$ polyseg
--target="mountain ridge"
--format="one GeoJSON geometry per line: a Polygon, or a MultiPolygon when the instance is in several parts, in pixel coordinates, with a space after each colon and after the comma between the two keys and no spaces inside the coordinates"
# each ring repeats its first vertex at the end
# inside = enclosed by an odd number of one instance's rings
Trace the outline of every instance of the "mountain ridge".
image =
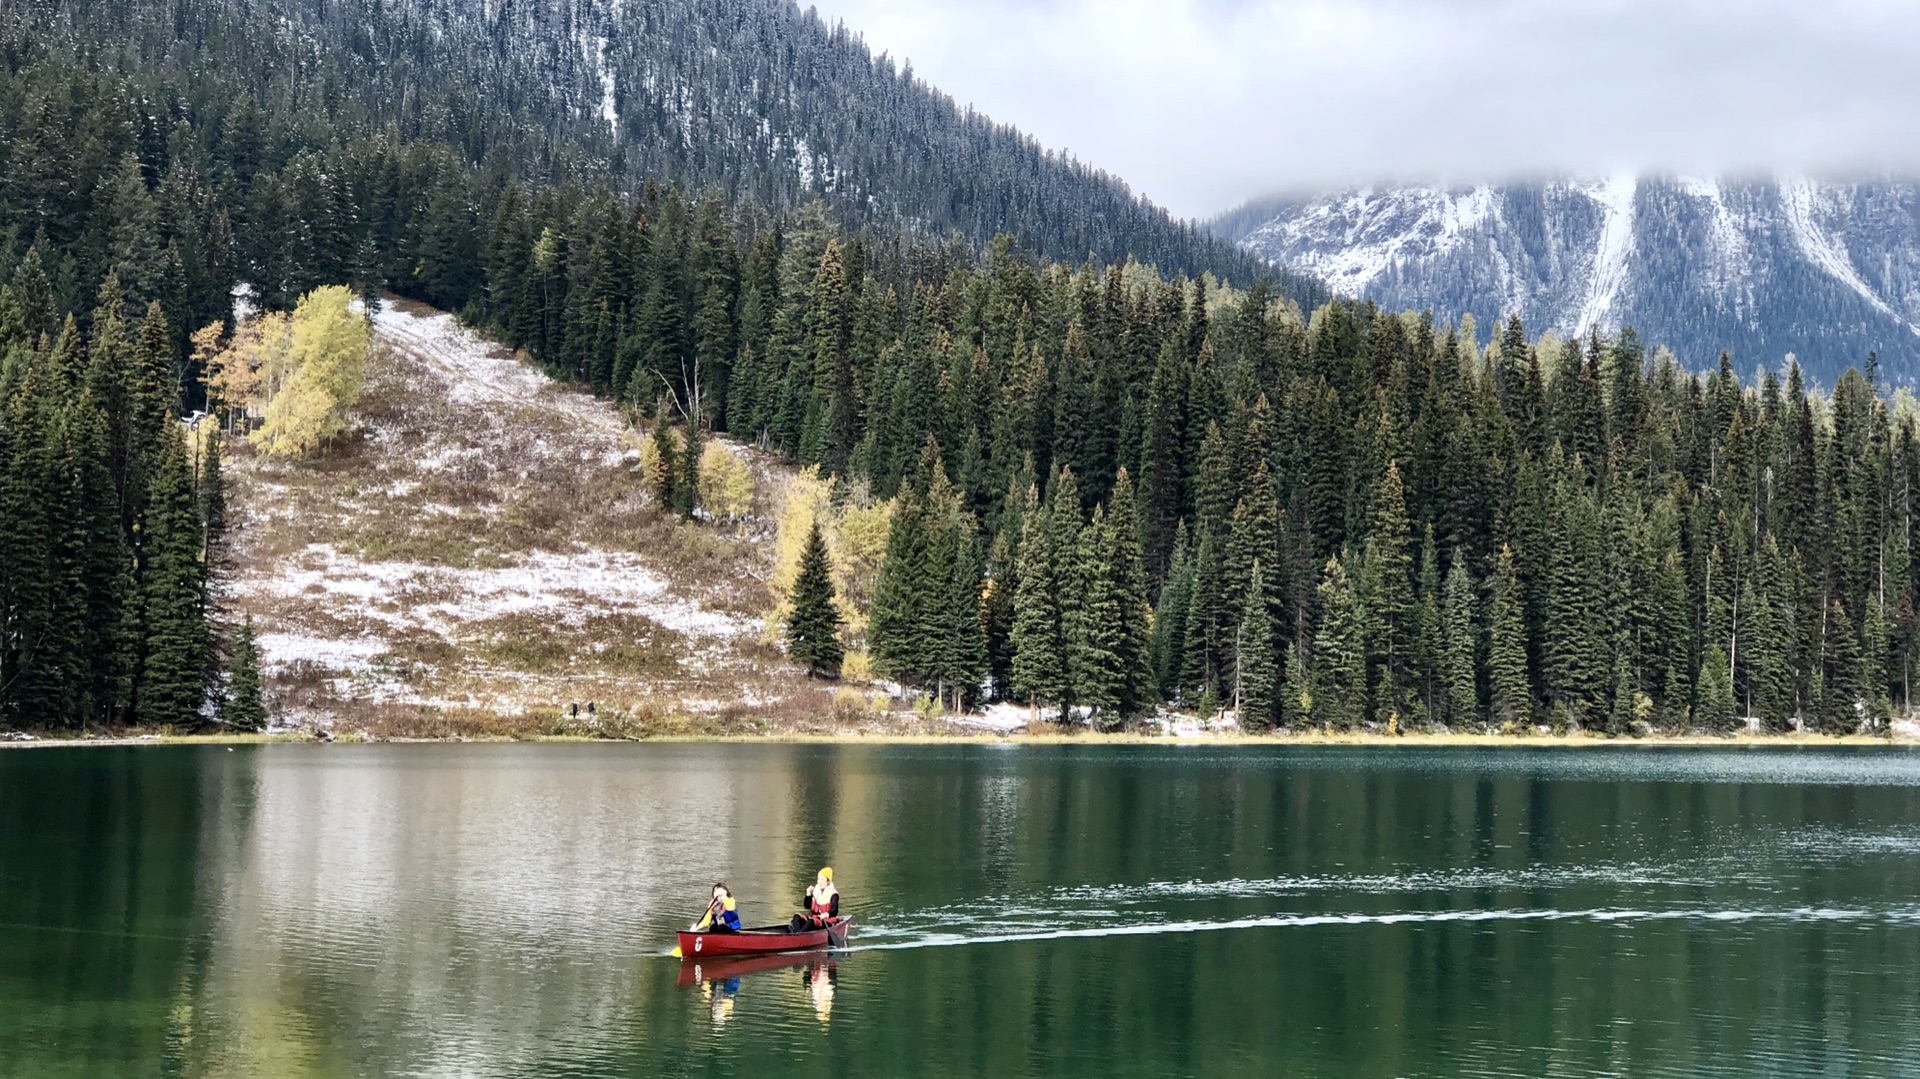
{"type": "MultiPolygon", "coordinates": [[[[847,29],[790,0],[249,0],[203,0],[161,7],[128,0],[54,0],[12,13],[37,46],[60,42],[114,69],[186,73],[197,89],[230,94],[249,83],[353,121],[367,132],[443,140],[473,162],[510,161],[550,178],[596,176],[633,188],[652,178],[782,210],[822,199],[849,223],[905,228],[934,236],[956,231],[977,249],[1008,231],[1044,258],[1104,264],[1130,256],[1191,277],[1205,271],[1241,284],[1268,270],[1257,260],[1135,193],[1123,180],[957,102],[847,29]]],[[[1275,273],[1305,307],[1325,298],[1311,283],[1275,273]]],[[[175,103],[155,103],[156,139],[165,144],[165,112],[179,113],[175,103]]]]}
{"type": "Polygon", "coordinates": [[[1602,179],[1567,178],[1506,184],[1365,186],[1319,197],[1258,200],[1214,220],[1215,233],[1270,261],[1323,277],[1335,291],[1393,308],[1430,309],[1449,321],[1470,313],[1481,327],[1515,313],[1530,327],[1569,336],[1632,325],[1650,342],[1667,345],[1692,369],[1706,369],[1724,349],[1743,367],[1778,368],[1792,353],[1814,378],[1827,384],[1874,352],[1893,381],[1911,385],[1920,373],[1920,184],[1895,177],[1842,183],[1790,175],[1751,179],[1619,174],[1602,179]]]}

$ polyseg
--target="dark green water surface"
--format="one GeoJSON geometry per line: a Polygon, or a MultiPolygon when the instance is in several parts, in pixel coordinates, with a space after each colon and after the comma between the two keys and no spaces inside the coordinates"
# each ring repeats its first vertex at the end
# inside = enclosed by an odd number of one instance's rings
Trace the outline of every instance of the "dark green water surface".
{"type": "Polygon", "coordinates": [[[0,1076],[366,1076],[937,1075],[982,1076],[1920,1076],[1920,755],[1897,750],[1393,749],[750,745],[313,746],[0,751],[0,1076]],[[784,920],[819,864],[832,863],[856,927],[848,953],[758,972],[682,964],[665,954],[715,878],[732,883],[748,922],[784,920]]]}

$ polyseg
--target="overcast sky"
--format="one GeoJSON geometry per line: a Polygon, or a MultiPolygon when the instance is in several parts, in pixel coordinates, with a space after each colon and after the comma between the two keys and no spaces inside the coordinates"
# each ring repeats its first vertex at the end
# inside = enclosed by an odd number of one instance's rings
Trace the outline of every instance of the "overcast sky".
{"type": "Polygon", "coordinates": [[[1496,179],[1539,172],[1842,170],[1913,166],[1920,157],[1920,0],[888,0],[814,0],[824,17],[837,18],[953,97],[1113,173],[1181,216],[1205,216],[1266,192],[1318,190],[1390,178],[1496,179]]]}

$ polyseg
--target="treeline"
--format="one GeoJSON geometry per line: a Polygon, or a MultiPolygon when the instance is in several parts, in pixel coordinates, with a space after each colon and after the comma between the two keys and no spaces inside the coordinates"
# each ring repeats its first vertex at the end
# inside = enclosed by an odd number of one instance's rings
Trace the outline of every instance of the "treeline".
{"type": "MultiPolygon", "coordinates": [[[[171,329],[158,303],[150,303],[136,320],[117,278],[109,274],[83,333],[74,317],[58,315],[36,250],[28,255],[0,289],[0,725],[46,729],[134,723],[152,726],[196,723],[222,681],[210,623],[208,576],[220,559],[226,520],[219,440],[210,423],[197,434],[175,419],[180,387],[171,329]]],[[[232,719],[259,726],[257,664],[247,633],[240,681],[248,696],[232,719]]]]}
{"type": "MultiPolygon", "coordinates": [[[[1914,422],[1852,372],[1827,396],[1807,393],[1796,371],[1744,387],[1729,369],[1692,376],[1636,339],[1531,342],[1515,320],[1488,349],[1419,317],[1337,302],[1307,314],[1258,283],[1230,292],[1207,279],[1166,279],[1137,264],[1080,267],[1041,260],[1006,238],[986,247],[832,224],[823,207],[783,214],[654,185],[626,196],[588,171],[543,179],[497,157],[479,165],[444,142],[330,126],[324,111],[178,97],[134,105],[129,92],[153,85],[15,48],[0,115],[10,122],[5,258],[57,252],[46,310],[83,310],[81,282],[115,273],[132,303],[158,302],[169,336],[223,313],[236,274],[276,308],[322,283],[383,287],[464,313],[566,377],[690,427],[685,462],[705,431],[729,432],[846,479],[840,496],[897,501],[863,639],[877,672],[964,706],[989,695],[1112,724],[1166,701],[1264,724],[1724,729],[1741,716],[1850,732],[1906,705],[1915,642],[1911,564],[1914,422]],[[26,162],[93,163],[67,172],[26,162]]],[[[673,498],[700,497],[692,471],[673,498]]]]}
{"type": "Polygon", "coordinates": [[[976,261],[963,250],[878,246],[802,219],[739,234],[722,204],[655,189],[633,204],[538,202],[507,189],[493,208],[485,283],[448,297],[562,373],[644,407],[669,399],[706,426],[758,441],[898,501],[866,638],[878,672],[966,705],[986,693],[1116,723],[1159,703],[1234,707],[1247,725],[1523,727],[1537,722],[1595,730],[1726,729],[1747,715],[1778,731],[1796,720],[1829,732],[1884,725],[1894,702],[1906,707],[1914,649],[1911,494],[1919,462],[1911,409],[1893,412],[1865,375],[1851,371],[1828,397],[1808,392],[1797,369],[1743,387],[1724,357],[1717,371],[1693,377],[1625,331],[1616,340],[1530,341],[1516,318],[1487,350],[1424,318],[1339,302],[1305,317],[1258,286],[1232,294],[1126,267],[1076,268],[1039,262],[1000,242],[976,261]]]}

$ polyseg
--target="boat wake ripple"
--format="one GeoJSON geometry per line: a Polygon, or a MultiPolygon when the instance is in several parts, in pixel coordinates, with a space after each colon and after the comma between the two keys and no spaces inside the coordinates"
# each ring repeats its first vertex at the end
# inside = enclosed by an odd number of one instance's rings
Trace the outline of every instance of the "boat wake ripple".
{"type": "Polygon", "coordinates": [[[1188,920],[1075,927],[1023,928],[1002,932],[925,932],[908,939],[853,943],[847,951],[885,951],[1082,938],[1168,935],[1250,929],[1334,926],[1536,921],[1551,922],[1629,923],[1669,921],[1712,923],[1767,922],[1796,923],[1845,923],[1920,926],[1920,906],[1878,909],[1803,906],[1778,909],[1651,909],[1599,908],[1572,910],[1540,909],[1493,909],[1409,912],[1289,914],[1216,920],[1188,920]]]}

